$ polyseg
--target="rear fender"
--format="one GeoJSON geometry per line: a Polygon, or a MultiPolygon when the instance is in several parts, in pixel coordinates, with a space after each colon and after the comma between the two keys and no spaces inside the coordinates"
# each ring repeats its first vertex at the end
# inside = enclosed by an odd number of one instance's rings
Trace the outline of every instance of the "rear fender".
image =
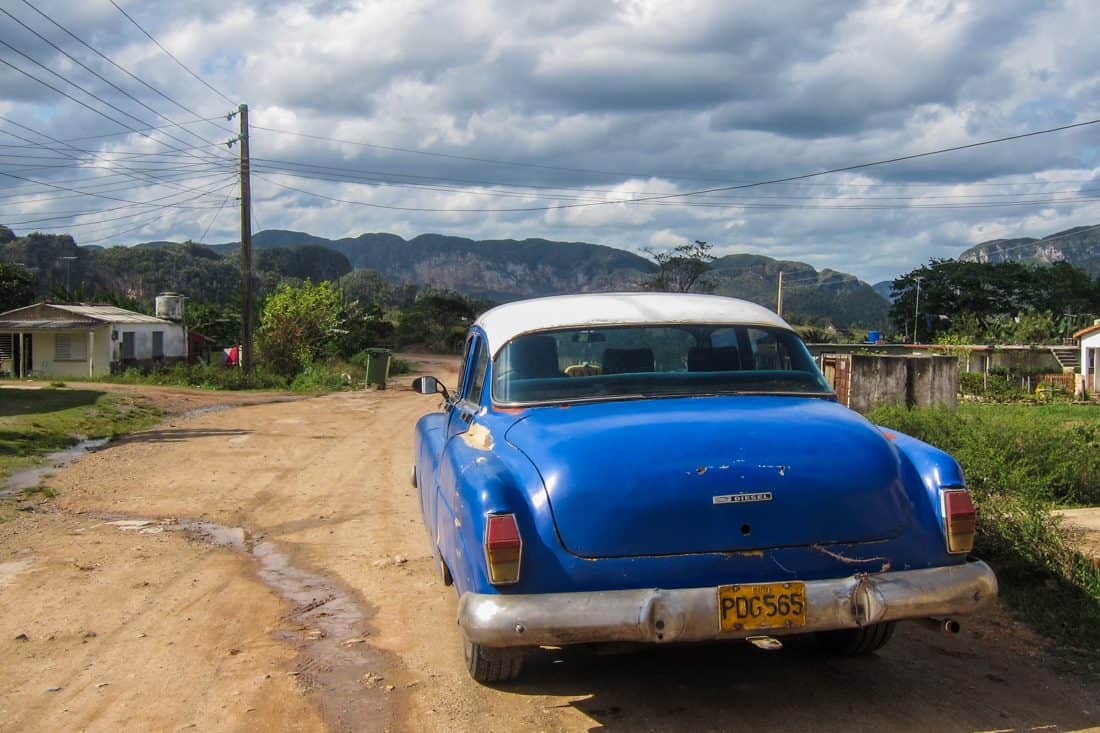
{"type": "Polygon", "coordinates": [[[451,571],[459,594],[469,591],[484,593],[530,592],[537,587],[535,577],[564,573],[553,550],[559,542],[548,512],[541,478],[524,455],[503,441],[486,450],[472,445],[459,436],[449,441],[440,470],[440,500],[436,529],[439,539],[439,550],[451,571]],[[514,513],[523,541],[520,582],[510,585],[493,586],[488,579],[484,549],[487,514],[514,513]]]}
{"type": "Polygon", "coordinates": [[[942,536],[944,523],[943,509],[940,497],[941,488],[965,487],[963,472],[957,461],[947,453],[929,444],[907,435],[883,428],[883,432],[894,444],[900,456],[903,478],[908,491],[915,505],[921,508],[919,515],[932,521],[938,533],[942,536]]]}

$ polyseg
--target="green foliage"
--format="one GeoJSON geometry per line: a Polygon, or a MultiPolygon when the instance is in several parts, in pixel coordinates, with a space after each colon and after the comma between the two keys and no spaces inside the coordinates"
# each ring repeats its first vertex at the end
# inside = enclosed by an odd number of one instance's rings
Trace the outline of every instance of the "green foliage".
{"type": "Polygon", "coordinates": [[[928,265],[916,269],[893,281],[894,302],[889,314],[899,330],[913,334],[918,279],[920,283],[920,300],[916,323],[918,339],[929,342],[953,336],[957,343],[1001,342],[1049,343],[1088,323],[1091,315],[1100,311],[1100,280],[1094,281],[1083,271],[1063,262],[1044,267],[1008,262],[994,264],[933,259],[928,265]]]}
{"type": "Polygon", "coordinates": [[[1030,500],[1073,505],[1100,505],[1100,426],[1093,407],[1086,405],[962,405],[956,410],[883,407],[868,415],[874,421],[926,441],[952,454],[964,466],[969,486],[985,493],[1004,491],[1030,500]]]}
{"type": "Polygon", "coordinates": [[[456,294],[440,294],[421,297],[403,312],[395,333],[398,344],[402,347],[413,344],[420,344],[432,351],[447,353],[459,353],[464,341],[465,332],[476,316],[473,305],[465,298],[456,294]]]}
{"type": "Polygon", "coordinates": [[[290,385],[290,389],[295,392],[310,393],[337,391],[351,388],[355,384],[362,384],[362,379],[355,379],[351,373],[342,369],[342,365],[337,362],[326,362],[317,364],[311,363],[306,365],[300,373],[296,375],[290,385]]]}
{"type": "Polygon", "coordinates": [[[67,448],[77,442],[77,435],[92,438],[113,437],[153,425],[161,412],[141,398],[86,389],[44,390],[8,390],[0,403],[0,485],[10,472],[40,463],[45,454],[67,448]]]}
{"type": "Polygon", "coordinates": [[[1086,650],[1094,662],[1100,651],[1100,569],[1075,548],[1051,511],[1053,504],[1100,504],[1100,427],[1090,406],[1063,405],[1059,406],[964,406],[955,411],[890,407],[875,410],[868,416],[875,422],[926,441],[951,453],[961,463],[979,513],[978,553],[995,561],[1005,599],[1038,629],[1086,650]]]}
{"type": "Polygon", "coordinates": [[[199,364],[191,365],[181,363],[169,366],[165,366],[147,373],[137,369],[129,369],[120,374],[104,378],[104,381],[127,384],[146,384],[170,386],[198,387],[203,389],[238,390],[277,390],[286,389],[288,385],[286,378],[261,367],[254,368],[250,375],[238,368],[226,368],[216,365],[199,364]]]}
{"type": "Polygon", "coordinates": [[[341,322],[340,317],[343,306],[339,292],[327,281],[316,285],[308,282],[296,287],[284,283],[266,299],[257,336],[257,344],[262,362],[275,373],[291,377],[319,358],[332,343],[341,322]]]}
{"type": "Polygon", "coordinates": [[[192,300],[188,300],[183,313],[188,329],[211,339],[213,348],[220,349],[239,343],[242,329],[240,309],[234,305],[226,305],[192,300]]]}
{"type": "Polygon", "coordinates": [[[712,269],[711,263],[717,258],[711,253],[711,245],[704,241],[697,240],[693,243],[685,243],[667,251],[650,253],[657,266],[657,271],[646,281],[645,286],[647,290],[670,292],[712,292],[715,287],[714,282],[702,277],[712,269]]]}
{"type": "Polygon", "coordinates": [[[366,269],[356,269],[341,277],[337,283],[347,301],[376,305],[383,309],[408,307],[415,301],[418,289],[414,284],[395,285],[389,282],[376,270],[366,269]]]}
{"type": "Polygon", "coordinates": [[[328,350],[331,355],[347,359],[366,348],[379,346],[392,348],[395,337],[395,325],[384,317],[381,308],[374,303],[365,307],[358,301],[344,303],[341,315],[342,327],[331,343],[328,350]]]}
{"type": "Polygon", "coordinates": [[[338,279],[351,271],[351,266],[346,256],[333,250],[317,245],[307,245],[293,248],[272,248],[256,250],[255,267],[257,271],[271,273],[281,278],[290,278],[316,282],[338,279]]]}
{"type": "Polygon", "coordinates": [[[0,261],[0,313],[10,310],[32,304],[35,300],[34,278],[30,272],[19,266],[0,261]]]}

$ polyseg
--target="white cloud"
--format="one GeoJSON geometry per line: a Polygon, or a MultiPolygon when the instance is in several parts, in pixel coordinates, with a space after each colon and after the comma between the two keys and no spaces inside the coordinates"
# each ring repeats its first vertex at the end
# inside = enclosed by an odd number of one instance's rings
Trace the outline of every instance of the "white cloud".
{"type": "MultiPolygon", "coordinates": [[[[583,240],[635,249],[704,238],[721,251],[751,251],[828,266],[876,281],[992,237],[1036,235],[1100,220],[1100,206],[1089,200],[1044,204],[1041,200],[1096,176],[1099,161],[1092,128],[806,181],[678,200],[532,211],[500,211],[691,191],[731,183],[771,179],[1100,117],[1100,17],[1088,0],[1060,4],[919,2],[789,3],[707,0],[676,4],[630,0],[607,4],[579,0],[526,4],[504,2],[242,0],[236,3],[151,1],[126,5],[128,12],[219,90],[249,103],[255,125],[452,156],[436,157],[253,130],[254,156],[316,166],[309,178],[277,177],[285,185],[356,203],[343,203],[281,189],[269,182],[277,163],[258,161],[255,208],[258,227],[305,230],[329,237],[388,230],[407,237],[430,231],[473,237],[583,240]],[[1007,202],[1013,194],[1037,203],[1008,207],[922,208],[935,205],[1007,202]],[[352,185],[347,176],[373,180],[373,185],[352,185]],[[401,209],[469,209],[473,211],[409,211],[401,209]]],[[[186,74],[109,6],[51,1],[42,10],[188,108],[187,113],[121,74],[24,7],[10,11],[165,115],[182,122],[229,111],[229,105],[186,74]]],[[[118,132],[120,127],[3,67],[0,103],[4,116],[59,139],[118,132]]],[[[235,238],[235,217],[228,206],[220,212],[178,210],[121,240],[198,237],[210,226],[209,242],[235,238]]],[[[6,29],[0,37],[150,124],[164,123],[24,32],[6,29]]],[[[75,199],[12,206],[13,222],[31,211],[107,208],[109,199],[75,199]]],[[[133,136],[81,143],[112,152],[164,150],[144,138],[133,136]]],[[[231,135],[237,121],[186,127],[218,145],[231,135]]],[[[38,180],[59,180],[97,173],[60,168],[33,171],[38,180]]],[[[186,180],[180,155],[147,164],[186,180]]],[[[21,144],[13,135],[42,139],[2,122],[0,144],[21,144]]],[[[154,198],[174,189],[136,185],[125,196],[154,198]]],[[[72,231],[107,235],[125,228],[114,223],[72,231]]],[[[0,183],[13,192],[35,188],[11,178],[0,183]]],[[[195,135],[176,129],[165,132],[199,145],[195,135]]],[[[0,170],[25,171],[9,156],[0,170]]],[[[229,158],[218,166],[229,176],[234,164],[229,158]]]]}

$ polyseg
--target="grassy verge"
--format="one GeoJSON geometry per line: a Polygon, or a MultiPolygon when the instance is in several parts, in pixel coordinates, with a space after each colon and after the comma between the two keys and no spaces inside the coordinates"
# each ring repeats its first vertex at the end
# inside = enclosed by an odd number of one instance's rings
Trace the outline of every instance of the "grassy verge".
{"type": "Polygon", "coordinates": [[[4,486],[7,478],[12,472],[40,464],[45,455],[68,447],[76,443],[79,436],[86,438],[116,437],[152,425],[162,413],[141,397],[83,389],[53,389],[36,390],[8,389],[0,390],[0,487],[4,486]]]}
{"type": "Polygon", "coordinates": [[[979,534],[975,553],[992,560],[998,573],[1003,600],[1030,626],[1054,639],[1093,675],[1100,675],[1100,565],[1079,552],[1051,509],[1059,505],[1100,505],[1100,412],[1094,406],[1068,405],[1025,406],[1013,405],[963,405],[955,411],[882,408],[868,415],[874,422],[908,434],[948,451],[961,463],[979,512],[979,534]]]}
{"type": "MultiPolygon", "coordinates": [[[[112,383],[191,387],[215,390],[288,390],[301,393],[319,393],[361,388],[365,379],[366,360],[357,356],[349,360],[331,359],[309,364],[298,374],[289,378],[270,372],[259,366],[247,375],[240,369],[227,369],[219,366],[176,364],[148,372],[132,369],[118,375],[105,376],[100,380],[112,383]]],[[[390,362],[390,378],[414,372],[416,365],[412,362],[395,358],[390,362]]]]}

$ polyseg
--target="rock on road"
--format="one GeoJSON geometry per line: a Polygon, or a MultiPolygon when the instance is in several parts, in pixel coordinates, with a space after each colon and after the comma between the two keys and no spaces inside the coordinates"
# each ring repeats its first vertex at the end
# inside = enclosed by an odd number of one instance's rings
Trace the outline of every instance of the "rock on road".
{"type": "MultiPolygon", "coordinates": [[[[409,392],[406,379],[390,391],[343,393],[289,402],[248,405],[167,422],[87,457],[49,480],[61,492],[52,511],[23,512],[0,528],[0,731],[63,730],[454,730],[627,731],[785,730],[896,731],[1082,730],[1100,725],[1100,691],[1065,671],[1045,641],[997,610],[965,622],[962,634],[952,638],[906,624],[880,654],[859,660],[828,657],[797,645],[776,653],[741,644],[657,649],[633,654],[599,655],[584,649],[544,652],[532,661],[522,682],[499,690],[475,684],[464,670],[454,591],[439,582],[409,479],[413,422],[440,401],[409,392]]],[[[453,384],[454,362],[439,361],[436,375],[453,384]]]]}

